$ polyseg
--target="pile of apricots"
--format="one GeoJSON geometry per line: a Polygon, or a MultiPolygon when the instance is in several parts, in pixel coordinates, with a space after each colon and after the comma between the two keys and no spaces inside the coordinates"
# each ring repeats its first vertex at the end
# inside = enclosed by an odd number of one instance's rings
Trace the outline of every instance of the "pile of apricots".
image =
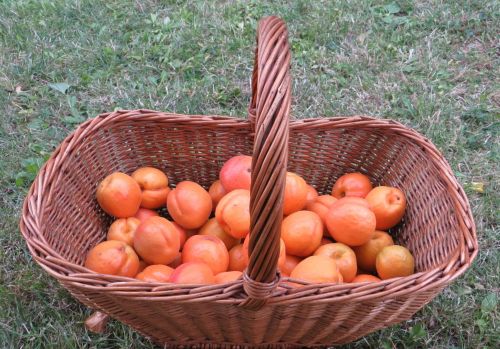
{"type": "MultiPolygon", "coordinates": [[[[251,156],[238,155],[227,160],[221,169],[219,177],[207,190],[195,182],[181,181],[172,189],[166,174],[157,168],[143,166],[130,175],[119,172],[112,173],[99,183],[96,193],[97,201],[102,210],[115,218],[107,233],[107,239],[90,249],[84,265],[94,272],[135,278],[144,282],[191,284],[207,284],[231,282],[240,278],[248,263],[250,216],[251,156]]],[[[400,189],[388,186],[373,186],[368,176],[360,173],[348,173],[338,178],[329,194],[321,195],[298,174],[287,171],[284,199],[278,267],[282,275],[291,278],[290,284],[298,287],[302,283],[294,283],[293,279],[312,283],[376,282],[390,278],[407,276],[414,273],[414,258],[407,248],[395,244],[388,230],[400,222],[406,210],[406,196],[400,189]]]]}

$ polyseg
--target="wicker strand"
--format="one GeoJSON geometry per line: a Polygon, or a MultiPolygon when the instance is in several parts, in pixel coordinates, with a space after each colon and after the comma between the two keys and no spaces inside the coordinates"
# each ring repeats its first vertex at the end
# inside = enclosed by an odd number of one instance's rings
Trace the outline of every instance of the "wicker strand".
{"type": "Polygon", "coordinates": [[[244,277],[244,288],[249,298],[242,305],[247,308],[257,309],[263,306],[278,284],[279,279],[276,270],[279,253],[280,233],[288,151],[288,137],[291,88],[289,71],[290,67],[290,50],[288,44],[288,35],[285,23],[277,17],[266,17],[259,22],[257,41],[255,74],[254,75],[252,104],[256,102],[255,133],[252,166],[252,181],[250,207],[251,223],[249,249],[249,264],[244,277]]]}

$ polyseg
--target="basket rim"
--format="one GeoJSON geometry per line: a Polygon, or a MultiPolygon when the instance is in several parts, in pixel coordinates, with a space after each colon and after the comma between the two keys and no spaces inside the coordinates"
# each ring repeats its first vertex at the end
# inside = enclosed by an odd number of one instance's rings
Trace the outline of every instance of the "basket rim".
{"type": "MultiPolygon", "coordinates": [[[[41,225],[46,207],[46,200],[41,199],[50,195],[53,185],[64,170],[64,159],[75,147],[81,139],[109,124],[134,120],[176,122],[193,125],[216,124],[222,127],[237,128],[252,122],[238,117],[214,115],[192,115],[162,112],[146,109],[120,110],[101,114],[82,123],[62,141],[38,173],[24,201],[20,224],[20,230],[35,261],[48,273],[62,283],[89,290],[106,292],[122,296],[158,301],[192,302],[197,301],[212,301],[239,305],[245,300],[242,279],[229,284],[215,285],[202,285],[153,284],[125,277],[98,274],[74,263],[70,262],[53,250],[43,237],[41,225]]],[[[461,226],[460,243],[453,257],[448,261],[434,268],[405,277],[390,279],[371,284],[309,284],[300,288],[293,288],[282,284],[268,300],[268,304],[288,304],[300,302],[318,301],[331,303],[349,301],[384,300],[424,291],[431,288],[442,288],[466,271],[477,255],[478,249],[476,230],[469,203],[464,191],[454,176],[450,166],[431,141],[412,129],[395,120],[379,118],[365,115],[308,118],[290,121],[290,131],[299,131],[308,129],[355,128],[363,127],[369,129],[385,128],[418,144],[429,156],[431,161],[440,169],[442,180],[448,185],[450,194],[454,201],[457,218],[461,226]]],[[[286,282],[304,283],[290,278],[281,278],[286,282]]]]}

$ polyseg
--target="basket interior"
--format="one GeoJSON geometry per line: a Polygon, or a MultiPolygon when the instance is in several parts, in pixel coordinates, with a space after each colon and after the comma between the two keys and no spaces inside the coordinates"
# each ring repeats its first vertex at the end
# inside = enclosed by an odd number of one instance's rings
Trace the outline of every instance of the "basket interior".
{"type": "MultiPolygon", "coordinates": [[[[168,174],[171,186],[183,180],[194,180],[207,188],[217,178],[222,164],[230,157],[237,154],[251,154],[252,140],[250,123],[242,123],[237,127],[226,127],[214,121],[195,127],[191,124],[182,124],[174,120],[152,121],[138,119],[113,124],[90,134],[74,148],[61,166],[61,175],[53,182],[51,199],[44,203],[43,230],[44,237],[54,250],[71,262],[82,265],[88,250],[104,239],[111,220],[99,207],[95,198],[95,189],[102,178],[115,171],[130,173],[140,166],[152,166],[162,169],[168,174]]],[[[436,167],[429,159],[424,150],[407,137],[396,134],[390,130],[359,127],[355,129],[334,128],[326,130],[291,131],[288,170],[300,174],[322,194],[329,194],[336,179],[344,173],[357,171],[367,174],[375,185],[390,185],[402,189],[407,197],[408,207],[402,222],[390,231],[396,242],[408,247],[415,257],[417,271],[425,271],[449,261],[458,247],[460,233],[452,202],[436,167]]]]}

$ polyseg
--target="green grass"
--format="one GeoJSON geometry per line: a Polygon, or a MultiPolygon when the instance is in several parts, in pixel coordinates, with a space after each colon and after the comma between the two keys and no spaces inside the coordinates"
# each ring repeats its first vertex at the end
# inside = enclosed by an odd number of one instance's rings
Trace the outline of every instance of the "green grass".
{"type": "Polygon", "coordinates": [[[500,7],[497,1],[281,1],[270,4],[263,1],[235,2],[175,1],[5,0],[0,2],[0,344],[6,348],[69,348],[152,347],[149,341],[117,322],[112,322],[105,336],[85,332],[82,322],[91,312],[77,302],[33,261],[18,230],[20,208],[29,186],[40,166],[58,143],[83,120],[116,108],[149,108],[191,114],[244,115],[249,98],[249,78],[251,74],[256,23],[262,15],[277,14],[288,22],[293,56],[293,115],[298,118],[327,115],[370,114],[396,119],[428,136],[445,155],[468,194],[476,221],[480,243],[480,253],[472,268],[408,321],[368,336],[345,348],[498,348],[500,344],[498,297],[500,281],[499,235],[499,121],[500,93],[498,44],[500,7]],[[483,191],[474,183],[484,183],[483,191]]]}

